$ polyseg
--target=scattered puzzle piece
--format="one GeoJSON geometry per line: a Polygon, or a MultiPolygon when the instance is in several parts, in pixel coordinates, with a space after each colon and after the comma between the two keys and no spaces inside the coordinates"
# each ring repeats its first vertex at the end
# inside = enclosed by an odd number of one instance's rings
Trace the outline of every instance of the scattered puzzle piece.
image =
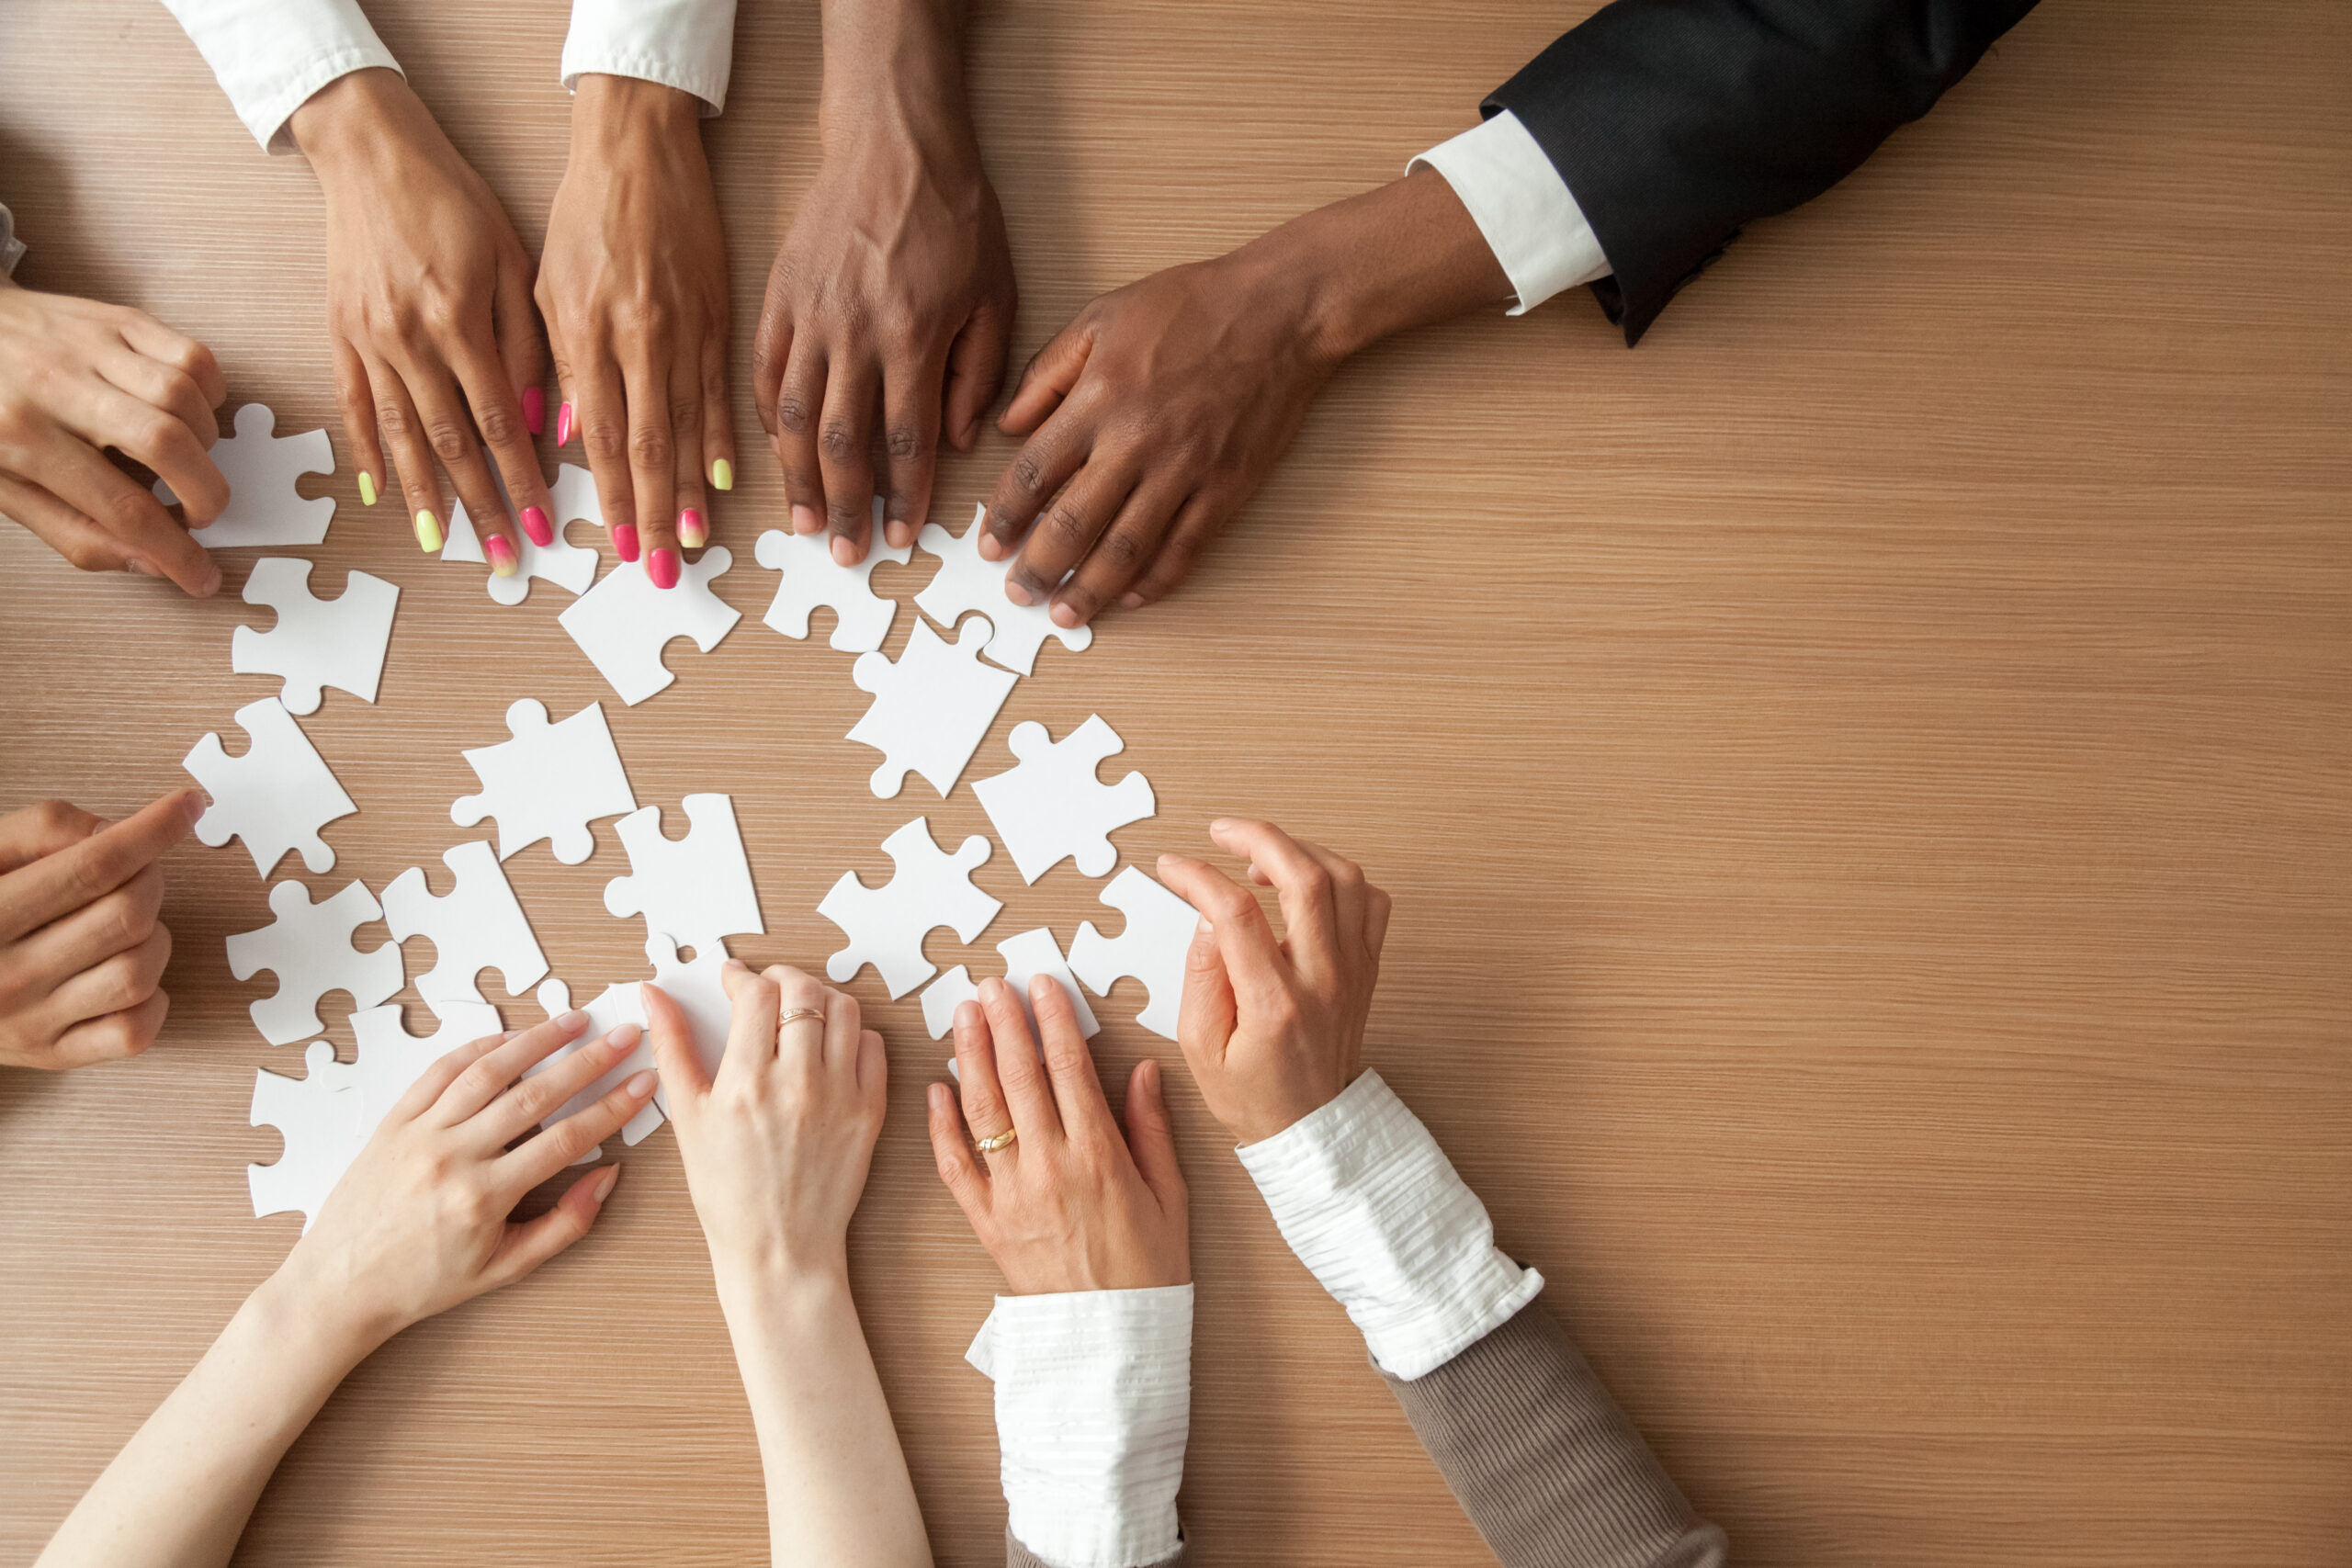
{"type": "Polygon", "coordinates": [[[252,1003],[251,1019],[270,1044],[288,1043],[318,1033],[322,1027],[317,1013],[318,999],[329,991],[345,990],[356,1009],[373,1008],[399,990],[405,980],[401,951],[397,942],[387,942],[370,951],[356,951],[350,939],[356,927],[382,917],[376,898],[356,880],[323,902],[313,905],[308,887],[289,879],[271,887],[268,902],[276,919],[268,927],[227,937],[226,949],[232,974],[241,982],[266,969],[276,973],[279,986],[276,995],[252,1003]]]}
{"type": "Polygon", "coordinates": [[[1065,856],[1072,857],[1080,873],[1091,878],[1107,874],[1117,863],[1118,852],[1107,836],[1114,829],[1154,814],[1156,803],[1151,784],[1139,772],[1128,772],[1115,786],[1102,784],[1095,773],[1099,762],[1124,748],[1124,740],[1097,715],[1059,742],[1052,742],[1045,727],[1032,720],[1012,728],[1008,747],[1021,761],[1013,769],[976,783],[974,792],[1025,882],[1032,884],[1065,856]]]}
{"type": "Polygon", "coordinates": [[[211,805],[195,825],[195,836],[207,846],[221,847],[233,836],[243,838],[259,874],[266,878],[288,850],[300,850],[305,868],[317,874],[333,867],[335,854],[319,834],[323,825],[357,810],[286,707],[274,696],[240,708],[233,716],[251,739],[243,756],[229,757],[217,733],[207,733],[184,759],[183,766],[211,795],[211,805]]]}
{"type": "Polygon", "coordinates": [[[1148,1004],[1136,1016],[1145,1028],[1166,1038],[1176,1039],[1186,953],[1201,917],[1190,904],[1132,865],[1122,871],[1100,894],[1100,901],[1126,914],[1125,927],[1117,939],[1104,937],[1091,921],[1082,923],[1069,951],[1070,967],[1096,995],[1107,997],[1117,979],[1132,976],[1145,983],[1148,1004]]]}
{"type": "Polygon", "coordinates": [[[458,798],[449,809],[453,823],[470,827],[488,815],[499,819],[498,859],[502,861],[545,837],[557,861],[571,865],[588,859],[594,846],[589,822],[636,810],[633,793],[599,704],[592,704],[561,722],[550,725],[544,704],[526,697],[511,705],[504,716],[512,739],[462,752],[483,785],[481,793],[458,798]]]}
{"type": "Polygon", "coordinates": [[[842,874],[818,908],[851,938],[848,945],[830,956],[826,973],[836,985],[848,982],[865,964],[873,964],[893,1000],[937,972],[922,952],[923,940],[933,926],[949,926],[966,944],[975,940],[1001,909],[1001,902],[971,884],[969,873],[989,858],[989,841],[978,834],[965,839],[952,857],[936,847],[925,818],[919,817],[893,832],[881,846],[895,864],[892,880],[880,889],[867,888],[854,872],[842,874]]]}
{"type": "Polygon", "coordinates": [[[605,908],[616,918],[642,915],[650,936],[667,934],[698,953],[720,947],[724,936],[763,933],[764,929],[730,797],[719,793],[684,796],[683,806],[690,825],[684,840],[672,840],[662,832],[662,807],[649,806],[623,818],[616,828],[630,862],[631,874],[610,879],[605,892],[605,908]]]}
{"type": "MultiPolygon", "coordinates": [[[[516,570],[506,578],[486,573],[487,591],[494,602],[510,607],[526,602],[532,577],[544,578],[575,596],[584,592],[594,580],[600,558],[595,548],[571,543],[564,534],[571,522],[587,520],[602,525],[602,513],[588,470],[577,465],[563,464],[549,490],[556,512],[551,523],[554,536],[548,546],[536,545],[517,524],[514,536],[518,553],[516,570]]],[[[445,560],[487,564],[478,534],[461,501],[454,502],[441,557],[445,560]]],[[[511,518],[515,510],[493,462],[492,471],[511,518]]]]}
{"type": "Polygon", "coordinates": [[[482,968],[499,968],[507,993],[521,996],[548,972],[548,964],[488,841],[474,840],[451,848],[441,858],[456,879],[452,893],[439,897],[429,893],[424,871],[414,866],[400,874],[381,896],[386,923],[398,942],[424,935],[435,946],[435,964],[415,982],[420,998],[440,1017],[450,1017],[448,1004],[485,1002],[475,979],[482,968]]]}
{"type": "Polygon", "coordinates": [[[313,1041],[305,1053],[307,1077],[298,1079],[256,1069],[249,1117],[250,1125],[277,1127],[285,1146],[275,1165],[247,1165],[249,1190],[256,1218],[291,1210],[303,1213],[306,1232],[341,1176],[364,1146],[368,1136],[360,1126],[361,1099],[356,1088],[356,1067],[337,1063],[331,1043],[313,1041]]]}
{"type": "Polygon", "coordinates": [[[503,1029],[497,1009],[484,1002],[451,1002],[435,1010],[440,1021],[432,1036],[421,1038],[409,1034],[403,1024],[404,1009],[395,1003],[357,1011],[351,1018],[358,1055],[353,1069],[360,1138],[364,1141],[425,1069],[449,1052],[503,1029]]]}
{"type": "MultiPolygon", "coordinates": [[[[275,415],[266,406],[252,401],[236,410],[232,434],[217,441],[209,454],[230,487],[230,502],[212,524],[190,530],[189,537],[209,549],[221,547],[311,546],[324,540],[336,503],[332,495],[304,500],[297,491],[297,480],[305,473],[331,474],[336,470],[332,443],[323,427],[283,439],[274,435],[275,415]]],[[[166,506],[179,502],[167,482],[158,479],[152,489],[166,506]]]]}
{"type": "MultiPolygon", "coordinates": [[[[1091,1039],[1101,1027],[1070,970],[1050,929],[1042,927],[1015,935],[995,945],[1005,964],[1004,977],[1019,996],[1035,1038],[1038,1027],[1030,999],[1030,985],[1038,975],[1048,975],[1062,986],[1070,998],[1082,1037],[1091,1039]]],[[[933,983],[922,992],[922,1004],[926,1028],[933,1040],[946,1036],[952,1029],[956,1008],[966,999],[977,1000],[978,987],[964,965],[956,965],[933,983]]]]}
{"type": "Polygon", "coordinates": [[[915,541],[926,551],[941,558],[941,566],[931,582],[913,597],[922,610],[944,627],[955,627],[959,616],[976,611],[989,618],[991,629],[984,649],[989,660],[1024,675],[1033,674],[1035,660],[1046,637],[1051,635],[1074,653],[1091,646],[1092,627],[1064,628],[1054,624],[1048,604],[1023,606],[1013,604],[1004,593],[1004,582],[1015,557],[994,562],[983,560],[978,551],[986,508],[978,505],[972,523],[959,538],[938,524],[926,524],[915,541]]]}
{"type": "Polygon", "coordinates": [[[333,601],[320,601],[309,592],[312,563],[300,558],[268,558],[255,563],[242,594],[245,604],[276,607],[277,621],[267,633],[242,625],[232,635],[232,671],[282,675],[281,700],[290,713],[306,716],[319,708],[324,686],[332,685],[374,703],[399,596],[398,586],[360,570],[348,572],[344,593],[333,601]]]}
{"type": "Polygon", "coordinates": [[[726,547],[713,546],[696,561],[684,567],[678,585],[667,591],[655,588],[646,573],[644,560],[617,566],[560,614],[558,619],[628,705],[634,705],[667,687],[675,678],[662,662],[663,649],[673,637],[686,636],[706,654],[718,645],[740,619],[741,614],[718,598],[708,584],[728,570],[732,558],[726,547]]]}
{"type": "Polygon", "coordinates": [[[988,622],[977,617],[964,623],[956,644],[947,644],[918,619],[899,660],[894,664],[880,651],[861,655],[852,671],[854,683],[876,698],[847,738],[884,751],[886,760],[870,777],[874,795],[887,799],[899,793],[908,772],[919,773],[946,797],[1019,678],[978,660],[978,653],[989,636],[988,622]]]}
{"type": "Polygon", "coordinates": [[[911,546],[890,547],[883,538],[883,499],[875,497],[871,541],[866,558],[855,567],[842,567],[832,558],[828,534],[797,535],[780,529],[763,532],[754,548],[758,565],[782,573],[773,602],[763,618],[764,624],[788,637],[804,640],[809,634],[811,611],[820,605],[833,609],[836,619],[829,645],[839,650],[859,653],[879,650],[895,618],[897,601],[875,595],[869,582],[874,569],[885,560],[904,566],[911,558],[911,546]]]}

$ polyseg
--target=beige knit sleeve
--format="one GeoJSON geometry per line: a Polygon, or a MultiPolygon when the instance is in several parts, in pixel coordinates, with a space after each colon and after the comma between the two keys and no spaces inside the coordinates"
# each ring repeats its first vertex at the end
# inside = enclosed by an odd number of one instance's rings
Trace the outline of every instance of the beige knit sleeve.
{"type": "Polygon", "coordinates": [[[1561,1326],[1544,1310],[1539,1297],[1454,1359],[1410,1382],[1382,1374],[1466,1513],[1506,1568],[1717,1568],[1725,1559],[1724,1532],[1700,1519],[1561,1326]]]}
{"type": "MultiPolygon", "coordinates": [[[[1053,1568],[1031,1551],[1015,1537],[1009,1527],[1005,1535],[1007,1568],[1053,1568]]],[[[1174,1552],[1150,1564],[1146,1568],[1175,1568],[1186,1561],[1186,1548],[1181,1543],[1174,1552]]]]}

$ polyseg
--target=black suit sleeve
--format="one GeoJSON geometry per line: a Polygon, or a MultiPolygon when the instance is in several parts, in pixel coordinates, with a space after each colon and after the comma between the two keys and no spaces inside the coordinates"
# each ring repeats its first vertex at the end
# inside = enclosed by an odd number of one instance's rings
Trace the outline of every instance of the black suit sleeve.
{"type": "Polygon", "coordinates": [[[2031,6],[2034,0],[1615,0],[1561,38],[1483,102],[1485,115],[1510,110],[1532,134],[1571,189],[1614,272],[1592,287],[1608,314],[1634,344],[1676,291],[1717,257],[1747,220],[1796,208],[1843,178],[1899,126],[1924,115],[2031,6]]]}

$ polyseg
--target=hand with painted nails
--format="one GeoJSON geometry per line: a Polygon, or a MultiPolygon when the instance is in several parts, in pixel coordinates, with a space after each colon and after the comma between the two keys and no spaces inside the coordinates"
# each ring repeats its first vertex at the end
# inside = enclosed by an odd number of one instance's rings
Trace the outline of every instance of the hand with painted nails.
{"type": "Polygon", "coordinates": [[[1245,1145],[1271,1137],[1336,1097],[1361,1071],[1362,1045],[1391,908],[1389,895],[1368,884],[1355,863],[1262,821],[1220,820],[1211,825],[1211,839],[1228,852],[1247,859],[1249,881],[1275,890],[1285,930],[1277,940],[1255,895],[1215,867],[1189,856],[1163,855],[1158,863],[1162,881],[1203,912],[1204,919],[1188,953],[1178,1028],[1180,1044],[1213,1114],[1245,1145]]]}
{"type": "Polygon", "coordinates": [[[329,324],[343,423],[356,453],[362,501],[370,506],[387,481],[386,446],[397,468],[404,506],[421,549],[438,553],[450,518],[439,476],[445,470],[496,575],[512,576],[518,564],[517,525],[541,543],[552,538],[550,496],[532,446],[545,359],[531,300],[532,265],[497,197],[456,151],[403,77],[390,69],[368,69],[339,76],[295,110],[290,131],[320,178],[326,201],[329,324]]]}
{"type": "Polygon", "coordinates": [[[115,825],[62,801],[47,801],[0,818],[0,1065],[61,1069],[139,1055],[154,1043],[171,1003],[159,980],[172,952],[173,936],[158,917],[164,883],[159,858],[187,835],[205,806],[199,791],[180,789],[115,825]]]}
{"type": "Polygon", "coordinates": [[[831,0],[824,6],[825,68],[820,121],[824,157],[775,261],[753,347],[753,384],[760,417],[784,470],[794,531],[806,536],[830,530],[834,559],[850,566],[865,558],[878,492],[885,539],[894,547],[910,544],[928,516],[939,443],[969,452],[1001,383],[1017,296],[1004,220],[980,157],[962,81],[962,5],[831,0]]]}
{"type": "Polygon", "coordinates": [[[699,99],[661,83],[600,73],[581,75],[573,103],[569,162],[550,211],[536,297],[549,331],[563,400],[558,415],[558,446],[580,434],[609,532],[623,561],[640,559],[656,587],[673,588],[680,579],[680,548],[699,548],[709,537],[707,489],[731,489],[734,454],[727,405],[726,352],[729,317],[724,241],[701,138],[699,99]]]}
{"type": "Polygon", "coordinates": [[[944,1083],[929,1089],[929,1129],[939,1174],[1016,1295],[1182,1285],[1190,1281],[1187,1198],[1156,1060],[1139,1061],[1126,1085],[1124,1136],[1110,1110],[1069,995],[1056,979],[1039,976],[1030,989],[1038,1029],[1034,1036],[1018,994],[1001,978],[982,981],[978,1000],[958,1005],[953,1028],[961,1099],[944,1083]],[[1012,1139],[978,1154],[973,1141],[1001,1139],[1009,1132],[1012,1139]]]}
{"type": "Polygon", "coordinates": [[[22,288],[0,275],[0,513],[14,518],[80,570],[132,572],[167,578],[193,596],[209,596],[220,587],[220,572],[187,531],[217,518],[229,498],[227,483],[208,454],[219,434],[214,410],[226,399],[226,381],[210,350],[138,310],[22,288]],[[147,487],[107,459],[111,447],[165,478],[185,505],[186,524],[175,519],[147,487]]]}

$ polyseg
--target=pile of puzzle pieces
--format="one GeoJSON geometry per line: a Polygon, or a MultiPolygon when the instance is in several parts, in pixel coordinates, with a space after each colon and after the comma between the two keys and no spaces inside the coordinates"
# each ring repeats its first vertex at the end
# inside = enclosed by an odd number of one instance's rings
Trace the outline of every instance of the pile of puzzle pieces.
{"type": "MultiPolygon", "coordinates": [[[[451,890],[435,896],[422,866],[404,870],[378,894],[356,880],[320,901],[297,879],[269,887],[270,925],[228,938],[230,970],[241,981],[271,971],[277,989],[250,1007],[254,1025],[273,1046],[307,1041],[303,1078],[256,1071],[250,1121],[279,1129],[285,1151],[277,1164],[247,1168],[256,1215],[299,1210],[309,1223],[381,1118],[436,1057],[503,1025],[479,977],[494,969],[507,999],[528,995],[551,1017],[575,1004],[549,966],[501,863],[541,840],[565,866],[592,857],[592,822],[614,817],[630,872],[605,883],[607,912],[643,919],[649,977],[679,1002],[714,1069],[729,1017],[719,978],[727,938],[765,931],[731,797],[720,793],[684,795],[685,837],[665,835],[661,805],[639,806],[600,703],[554,721],[541,701],[522,695],[505,710],[506,739],[462,752],[482,787],[450,805],[457,828],[495,821],[496,838],[462,840],[440,853],[451,890]],[[390,998],[409,982],[406,944],[422,937],[435,961],[414,982],[435,1027],[417,1036],[390,998]],[[321,1033],[320,999],[337,991],[350,998],[357,1060],[341,1064],[321,1033]],[[358,927],[381,919],[392,940],[368,951],[353,944],[358,927]]],[[[886,547],[876,502],[874,547],[857,568],[834,563],[824,537],[762,533],[753,558],[779,579],[763,623],[788,639],[807,640],[816,608],[832,611],[831,648],[856,656],[851,678],[873,701],[846,738],[880,751],[872,793],[895,799],[912,773],[945,799],[1048,637],[1083,652],[1092,631],[1055,626],[1045,606],[1015,606],[1002,592],[1009,564],[981,559],[979,511],[961,536],[927,525],[912,546],[886,547]],[[881,652],[899,606],[872,591],[877,563],[908,564],[916,547],[940,561],[898,660],[881,652]]],[[[375,703],[401,589],[353,570],[334,600],[314,597],[311,561],[277,555],[254,562],[243,599],[276,611],[275,626],[233,633],[232,671],[277,677],[281,688],[233,715],[249,739],[237,757],[208,733],[183,764],[211,796],[195,832],[209,846],[241,839],[266,882],[290,851],[314,876],[335,863],[321,829],[358,809],[298,723],[334,689],[375,703]]],[[[1100,1028],[1080,986],[1104,997],[1125,977],[1143,983],[1142,1026],[1172,1039],[1193,909],[1135,865],[1120,870],[1111,833],[1155,814],[1152,785],[1135,771],[1106,785],[1096,771],[1125,743],[1099,715],[1055,738],[1042,723],[1020,723],[1007,739],[1014,765],[974,783],[973,793],[1026,884],[1068,860],[1125,919],[1115,938],[1083,921],[1066,953],[1048,927],[998,942],[1004,974],[1024,998],[1035,976],[1053,976],[1069,992],[1086,1036],[1100,1028]]],[[[556,617],[626,706],[646,701],[675,680],[662,660],[673,637],[710,652],[741,619],[710,588],[733,562],[724,546],[707,548],[672,591],[655,591],[640,564],[618,564],[597,580],[598,552],[563,538],[570,523],[602,520],[588,474],[564,464],[554,484],[557,537],[545,547],[523,542],[515,576],[484,576],[496,604],[522,604],[536,576],[575,597],[556,617]]],[[[934,927],[976,942],[1002,907],[969,879],[994,847],[978,833],[944,852],[919,814],[883,840],[894,874],[876,888],[844,871],[818,908],[848,939],[826,964],[836,984],[871,965],[894,1000],[918,987],[928,1032],[939,1039],[978,986],[964,964],[940,974],[922,948],[934,927]]],[[[248,403],[213,455],[232,485],[230,507],[198,536],[212,547],[315,546],[324,540],[335,502],[300,497],[295,480],[334,467],[324,430],[279,439],[269,410],[248,403]]],[[[636,981],[623,981],[578,1004],[592,1021],[582,1041],[645,1019],[636,981]]],[[[548,1121],[573,1112],[651,1061],[646,1043],[548,1121]]],[[[480,536],[459,506],[442,558],[481,563],[480,536]]],[[[666,1117],[661,1094],[621,1132],[633,1146],[666,1117]]]]}

